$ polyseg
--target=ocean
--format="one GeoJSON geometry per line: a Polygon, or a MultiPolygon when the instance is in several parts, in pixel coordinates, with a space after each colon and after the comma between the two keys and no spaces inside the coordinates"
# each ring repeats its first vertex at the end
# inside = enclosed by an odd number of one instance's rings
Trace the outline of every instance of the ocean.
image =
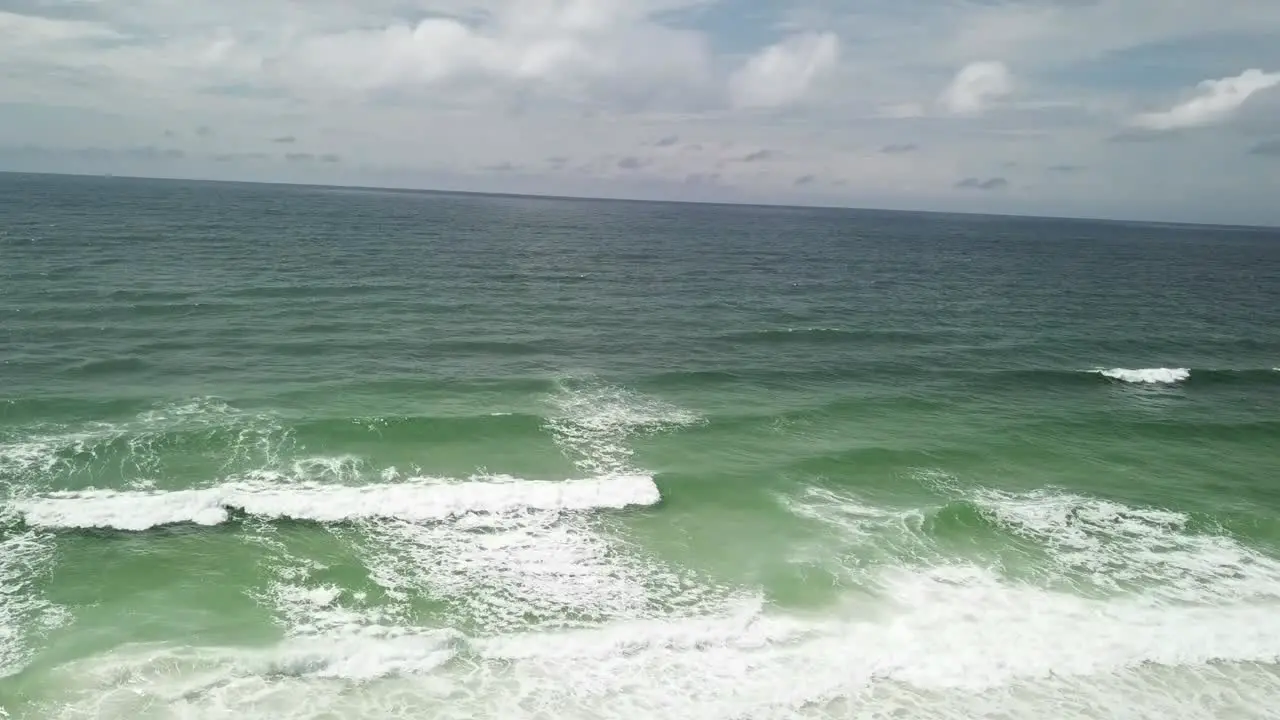
{"type": "Polygon", "coordinates": [[[0,717],[50,719],[643,718],[717,720],[804,718],[1275,718],[1280,681],[1280,230],[823,209],[597,201],[110,178],[0,174],[0,717]]]}

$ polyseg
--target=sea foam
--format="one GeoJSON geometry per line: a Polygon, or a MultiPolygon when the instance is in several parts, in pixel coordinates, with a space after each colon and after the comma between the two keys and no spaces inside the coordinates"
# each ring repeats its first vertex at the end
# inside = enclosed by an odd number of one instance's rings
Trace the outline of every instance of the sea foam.
{"type": "Polygon", "coordinates": [[[1226,607],[1153,606],[1131,599],[1089,599],[1005,581],[989,570],[969,564],[937,568],[888,568],[880,579],[886,602],[874,615],[834,607],[820,616],[769,612],[761,603],[732,606],[705,616],[612,622],[592,628],[554,632],[517,632],[474,638],[452,630],[365,628],[318,638],[290,638],[269,649],[124,647],[62,668],[71,707],[94,707],[102,717],[124,717],[171,697],[186,712],[243,717],[317,718],[332,712],[354,718],[442,717],[699,718],[910,717],[947,719],[984,716],[1090,718],[1112,717],[1119,706],[1132,718],[1265,717],[1280,680],[1262,664],[1280,661],[1280,623],[1272,606],[1253,605],[1226,607]]]}
{"type": "Polygon", "coordinates": [[[50,493],[13,502],[15,509],[29,526],[62,529],[93,528],[138,531],[174,524],[216,525],[228,521],[234,511],[267,519],[286,519],[332,523],[374,518],[393,518],[416,522],[436,521],[473,513],[507,513],[527,510],[578,511],[655,505],[661,498],[653,479],[645,475],[618,475],[587,479],[559,481],[539,481],[492,477],[462,482],[427,479],[416,479],[394,484],[340,485],[314,483],[283,484],[230,483],[209,488],[162,492],[142,491],[91,490],[50,493]]]}
{"type": "MultiPolygon", "coordinates": [[[[137,717],[148,708],[169,707],[172,716],[411,718],[425,717],[707,718],[711,720],[870,717],[962,718],[999,717],[1112,718],[1119,707],[1131,718],[1266,717],[1280,688],[1274,665],[1280,661],[1280,562],[1224,534],[1198,531],[1185,514],[1056,491],[1011,492],[965,486],[937,472],[920,479],[952,500],[970,503],[989,523],[1037,543],[1051,578],[1016,579],[988,563],[914,552],[858,569],[875,599],[854,591],[821,608],[786,610],[757,597],[709,599],[688,612],[647,613],[628,594],[652,592],[660,566],[637,567],[639,583],[617,579],[629,567],[589,528],[544,522],[547,512],[519,513],[510,527],[494,516],[473,516],[486,532],[455,544],[436,544],[470,525],[459,519],[437,526],[378,519],[369,526],[403,530],[404,576],[383,585],[449,600],[496,585],[529,590],[501,596],[511,614],[545,611],[530,600],[564,591],[585,609],[606,611],[602,620],[571,628],[521,627],[518,622],[428,627],[359,610],[337,587],[287,577],[270,599],[287,615],[290,634],[271,648],[124,646],[50,670],[69,718],[89,709],[102,718],[137,717]],[[1091,576],[1102,593],[1082,593],[1054,580],[1091,576]],[[456,552],[494,533],[497,541],[470,554],[456,552]]],[[[844,490],[809,490],[793,496],[787,508],[829,530],[829,554],[856,562],[866,555],[845,549],[878,541],[887,525],[898,528],[896,542],[928,547],[935,539],[925,530],[933,509],[877,507],[844,490]]]]}
{"type": "MultiPolygon", "coordinates": [[[[50,603],[36,583],[49,573],[55,550],[49,539],[34,531],[25,531],[0,539],[0,679],[20,671],[29,658],[31,647],[30,638],[63,623],[66,618],[65,609],[50,603]]],[[[0,517],[5,514],[0,508],[0,517]]]]}
{"type": "Polygon", "coordinates": [[[1113,368],[1111,369],[1102,369],[1095,371],[1104,377],[1124,383],[1153,384],[1175,384],[1185,381],[1191,377],[1191,371],[1187,368],[1153,368],[1135,369],[1113,368]]]}

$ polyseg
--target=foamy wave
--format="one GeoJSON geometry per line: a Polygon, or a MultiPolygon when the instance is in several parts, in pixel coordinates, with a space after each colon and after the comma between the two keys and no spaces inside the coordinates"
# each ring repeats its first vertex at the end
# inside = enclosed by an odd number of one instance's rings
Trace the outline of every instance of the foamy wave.
{"type": "MultiPolygon", "coordinates": [[[[278,579],[253,596],[272,611],[289,634],[302,637],[407,622],[421,611],[414,604],[430,597],[434,616],[472,633],[491,634],[535,627],[566,627],[623,618],[653,616],[674,609],[689,613],[727,594],[722,588],[708,588],[686,573],[633,550],[621,537],[623,531],[604,517],[558,512],[571,506],[618,507],[653,504],[660,499],[651,478],[631,468],[626,440],[634,434],[692,421],[696,416],[651,398],[618,388],[589,383],[576,388],[566,386],[552,398],[557,412],[547,423],[557,443],[582,468],[592,473],[606,489],[581,501],[533,501],[544,494],[537,483],[489,478],[490,483],[502,482],[502,511],[495,511],[496,500],[477,501],[483,512],[450,514],[446,522],[421,522],[420,513],[397,512],[359,516],[354,523],[330,524],[328,530],[345,546],[355,548],[376,591],[372,598],[354,595],[318,580],[313,567],[270,539],[270,528],[258,526],[255,538],[268,545],[278,579]]],[[[368,469],[338,461],[310,463],[306,471],[340,479],[347,472],[369,476],[368,469]]],[[[393,468],[384,472],[384,484],[399,478],[393,468]]],[[[285,478],[258,478],[277,484],[285,478]]]]}
{"type": "Polygon", "coordinates": [[[1280,678],[1266,665],[1280,661],[1280,619],[1273,604],[1202,608],[1088,599],[1007,582],[980,567],[964,565],[926,570],[887,569],[884,573],[885,604],[873,615],[844,610],[817,617],[766,613],[760,605],[731,607],[718,614],[694,618],[618,622],[580,631],[515,633],[474,639],[453,631],[376,628],[319,639],[290,639],[268,650],[127,648],[55,670],[53,681],[70,695],[70,707],[93,707],[103,718],[136,716],[142,709],[176,702],[182,711],[253,717],[316,718],[334,714],[354,718],[443,717],[701,718],[904,717],[947,719],[988,716],[1086,718],[1111,717],[1119,706],[1134,718],[1266,717],[1280,688],[1280,678]]]}
{"type": "Polygon", "coordinates": [[[574,619],[605,619],[642,613],[646,599],[645,586],[624,566],[612,541],[587,523],[567,521],[543,513],[518,517],[428,526],[397,521],[381,522],[366,528],[367,536],[359,542],[373,581],[392,597],[405,602],[414,597],[430,597],[446,605],[440,610],[460,624],[485,632],[499,632],[532,625],[561,624],[574,619]]]}
{"type": "MultiPolygon", "coordinates": [[[[1123,595],[1143,598],[1146,602],[1220,605],[1248,602],[1280,602],[1280,561],[1215,528],[1193,529],[1192,518],[1183,512],[1132,505],[1054,490],[1010,492],[984,488],[964,488],[947,475],[927,474],[920,479],[955,499],[945,507],[967,506],[995,531],[1012,534],[1036,544],[1034,556],[1016,550],[1017,572],[1037,577],[1048,584],[1071,587],[1088,594],[1123,595]]],[[[811,488],[796,496],[783,496],[782,503],[795,515],[820,522],[828,532],[827,540],[795,561],[831,569],[851,546],[860,562],[844,570],[865,581],[880,568],[910,558],[921,565],[947,562],[954,550],[940,546],[931,524],[945,508],[894,509],[868,504],[850,493],[811,488]],[[833,553],[832,538],[845,548],[833,553]]],[[[1003,563],[1005,556],[992,556],[992,563],[1003,563]]],[[[1006,542],[991,551],[1007,551],[1006,542]]]]}
{"type": "Polygon", "coordinates": [[[1182,382],[1190,378],[1191,374],[1190,368],[1157,368],[1135,369],[1114,368],[1095,371],[1104,377],[1126,383],[1153,384],[1174,384],[1182,382]]]}
{"type": "Polygon", "coordinates": [[[8,432],[0,442],[0,478],[20,482],[27,486],[48,486],[53,476],[83,475],[93,477],[106,473],[138,474],[133,481],[162,473],[166,432],[190,432],[209,437],[225,432],[227,440],[217,451],[224,470],[278,465],[281,455],[291,444],[291,432],[270,415],[245,413],[215,398],[197,398],[187,401],[162,405],[120,422],[93,422],[67,426],[43,426],[8,432]]]}
{"type": "Polygon", "coordinates": [[[227,521],[233,511],[268,519],[289,519],[331,523],[373,518],[395,518],[415,522],[436,521],[473,513],[507,513],[531,510],[573,511],[655,505],[661,497],[651,477],[640,475],[619,475],[592,479],[561,481],[521,481],[497,477],[467,482],[416,480],[402,483],[344,486],[307,483],[288,485],[234,483],[212,488],[163,492],[94,490],[52,493],[14,502],[14,506],[29,526],[52,528],[103,528],[137,531],[179,523],[214,525],[227,521]]]}
{"type": "Polygon", "coordinates": [[[546,423],[559,444],[580,469],[592,475],[635,471],[630,462],[633,452],[626,442],[633,435],[693,424],[701,419],[697,414],[658,399],[613,386],[588,383],[580,387],[563,387],[559,393],[551,398],[557,414],[546,423]]]}
{"type": "Polygon", "coordinates": [[[978,493],[978,503],[998,524],[1047,548],[1052,565],[1048,572],[1071,583],[1110,592],[1136,593],[1155,600],[1215,604],[1280,600],[1280,561],[1249,547],[1221,532],[1197,532],[1190,529],[1191,518],[1183,513],[1155,508],[1126,506],[1116,502],[1059,492],[1041,491],[1019,494],[987,490],[978,493]]]}
{"type": "Polygon", "coordinates": [[[25,532],[0,540],[0,678],[19,672],[30,656],[30,636],[37,636],[61,624],[66,618],[65,611],[49,602],[35,584],[51,572],[54,549],[50,540],[34,532],[25,532]]]}
{"type": "MultiPolygon", "coordinates": [[[[645,576],[659,574],[655,566],[639,566],[636,585],[620,581],[630,566],[592,529],[522,516],[512,525],[478,516],[475,536],[458,533],[458,523],[438,527],[378,522],[377,545],[404,554],[392,578],[375,582],[450,600],[499,587],[522,588],[470,609],[480,618],[481,634],[390,626],[387,617],[353,609],[335,586],[280,585],[275,598],[302,633],[269,650],[165,650],[115,654],[60,671],[86,704],[117,698],[119,718],[164,698],[183,698],[183,710],[255,717],[316,718],[332,712],[355,718],[421,717],[764,718],[911,717],[944,719],[995,716],[1110,717],[1118,706],[1143,719],[1213,716],[1265,717],[1280,687],[1280,579],[1276,562],[1221,536],[1196,536],[1181,513],[1125,506],[1075,495],[968,490],[966,494],[995,524],[1041,542],[1058,571],[1126,579],[1125,562],[1141,586],[1162,590],[1090,596],[1016,580],[980,564],[918,556],[923,564],[882,563],[868,570],[877,597],[802,615],[768,611],[761,599],[705,601],[694,615],[644,615],[645,576]],[[528,629],[530,616],[552,611],[557,593],[609,617],[576,630],[528,629]],[[387,541],[402,530],[399,547],[387,541]]],[[[886,528],[899,528],[900,552],[914,536],[922,548],[925,511],[877,508],[833,490],[815,490],[796,500],[792,509],[831,528],[850,527],[845,537],[871,543],[886,528]]],[[[966,492],[945,476],[936,481],[954,492],[966,492]]]]}
{"type": "Polygon", "coordinates": [[[439,612],[459,625],[481,633],[509,632],[520,628],[573,626],[610,620],[694,613],[723,601],[734,590],[704,582],[691,570],[671,566],[628,543],[606,518],[524,512],[519,515],[474,516],[448,523],[426,525],[394,520],[364,522],[347,536],[358,546],[371,578],[388,596],[404,603],[415,597],[429,597],[442,604],[439,612]]]}

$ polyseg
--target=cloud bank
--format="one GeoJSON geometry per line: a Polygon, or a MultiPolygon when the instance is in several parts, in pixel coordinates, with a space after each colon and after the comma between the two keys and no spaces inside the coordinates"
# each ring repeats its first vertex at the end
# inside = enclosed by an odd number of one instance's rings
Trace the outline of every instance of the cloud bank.
{"type": "Polygon", "coordinates": [[[926,3],[724,0],[263,0],[78,0],[0,0],[0,170],[82,172],[383,185],[541,193],[1280,223],[1273,191],[1280,183],[1280,163],[1266,163],[1280,108],[1280,4],[1243,0],[1106,0],[940,0],[926,3]]]}

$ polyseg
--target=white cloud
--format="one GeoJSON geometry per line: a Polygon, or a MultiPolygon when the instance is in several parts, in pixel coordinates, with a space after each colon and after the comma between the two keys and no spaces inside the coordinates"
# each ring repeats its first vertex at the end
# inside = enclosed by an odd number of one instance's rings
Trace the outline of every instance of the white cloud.
{"type": "Polygon", "coordinates": [[[661,26],[631,5],[613,0],[535,0],[502,5],[482,24],[446,17],[427,18],[412,24],[398,21],[377,29],[355,29],[314,35],[286,45],[272,64],[279,77],[290,84],[363,90],[436,85],[467,81],[516,83],[527,88],[562,93],[584,93],[593,88],[619,92],[616,83],[649,89],[665,85],[700,86],[710,75],[710,51],[702,35],[661,26]]]}
{"type": "MultiPolygon", "coordinates": [[[[1241,161],[1213,178],[1180,169],[1230,162],[1272,127],[1278,92],[1243,100],[1268,73],[1206,83],[1193,96],[1155,104],[1141,122],[1166,126],[1237,114],[1235,121],[1202,133],[1142,132],[1165,142],[1106,144],[1169,74],[1219,78],[1222,68],[1273,67],[1280,42],[1280,3],[1251,0],[1104,0],[939,0],[923,3],[799,0],[761,5],[755,0],[185,0],[0,0],[0,168],[5,147],[75,148],[184,150],[185,156],[163,166],[224,177],[411,184],[459,189],[626,194],[644,185],[646,195],[684,196],[687,178],[717,178],[705,191],[760,200],[817,197],[825,190],[848,201],[926,205],[972,202],[952,188],[962,178],[1008,177],[1005,193],[980,193],[988,203],[1041,200],[1046,211],[1143,203],[1184,209],[1168,198],[1204,197],[1203,207],[1224,207],[1229,199],[1259,197],[1276,184],[1276,165],[1241,161]],[[1030,169],[1063,164],[1085,167],[1071,184],[1057,176],[1051,196],[1030,169]],[[273,137],[296,136],[289,150],[314,156],[341,155],[342,163],[285,163],[273,137]],[[733,162],[760,147],[777,151],[766,162],[733,162]],[[917,152],[893,155],[880,149],[914,144],[917,152]],[[208,138],[193,134],[202,124],[216,129],[208,138]],[[816,178],[797,189],[796,178],[816,178]]],[[[65,168],[88,157],[140,158],[71,152],[65,168]]]]}
{"type": "Polygon", "coordinates": [[[839,40],[833,33],[801,33],[767,48],[748,60],[729,80],[729,89],[733,106],[740,108],[772,108],[796,103],[809,91],[813,83],[836,64],[839,56],[839,40]]]}
{"type": "Polygon", "coordinates": [[[1135,126],[1158,131],[1197,127],[1221,122],[1231,117],[1251,96],[1280,84],[1280,72],[1266,73],[1257,69],[1249,69],[1237,76],[1203,81],[1197,86],[1198,94],[1166,111],[1140,114],[1134,117],[1132,121],[1135,126]]]}
{"type": "Polygon", "coordinates": [[[1012,94],[1014,87],[1013,76],[1004,63],[996,61],[977,61],[967,65],[959,71],[941,96],[941,102],[949,112],[962,115],[974,115],[982,112],[990,101],[1012,94]]]}

